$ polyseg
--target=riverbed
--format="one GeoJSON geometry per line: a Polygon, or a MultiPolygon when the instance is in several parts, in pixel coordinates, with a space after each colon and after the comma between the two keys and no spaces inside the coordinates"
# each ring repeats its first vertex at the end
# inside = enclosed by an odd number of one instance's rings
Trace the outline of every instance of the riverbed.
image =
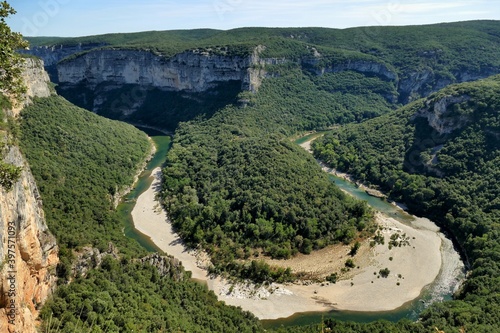
{"type": "Polygon", "coordinates": [[[170,144],[169,141],[159,142],[156,162],[148,164],[148,170],[141,178],[135,189],[124,201],[134,208],[128,213],[122,213],[134,218],[135,228],[131,228],[132,224],[125,228],[127,235],[133,237],[150,250],[160,249],[179,258],[187,270],[191,270],[195,279],[203,281],[227,304],[240,306],[244,309],[252,312],[261,319],[289,318],[264,322],[266,326],[305,324],[319,322],[322,317],[327,318],[331,316],[340,319],[363,321],[369,321],[382,318],[393,320],[404,318],[415,319],[427,304],[436,300],[449,298],[460,280],[461,264],[460,258],[449,241],[436,228],[430,221],[424,221],[424,225],[412,225],[413,218],[397,207],[379,199],[364,194],[355,186],[340,178],[332,177],[333,181],[346,191],[369,201],[370,205],[374,206],[388,214],[378,218],[391,224],[385,228],[406,229],[405,233],[417,232],[418,239],[410,240],[411,246],[395,250],[390,261],[387,246],[378,246],[367,256],[370,260],[353,275],[352,280],[341,281],[334,285],[296,285],[298,284],[262,286],[256,287],[251,284],[233,285],[226,280],[209,278],[205,269],[209,258],[201,251],[188,251],[172,229],[167,216],[156,199],[161,175],[157,168],[163,163],[170,144]],[[428,272],[426,280],[422,280],[416,285],[412,280],[414,274],[400,271],[397,261],[407,257],[416,252],[428,272]],[[378,265],[396,267],[390,277],[386,279],[371,275],[379,270],[378,265]],[[354,309],[368,312],[359,312],[346,311],[354,309]],[[377,253],[382,262],[376,261],[377,253]],[[392,310],[380,313],[380,310],[392,310]],[[377,205],[387,205],[381,208],[377,205]],[[401,216],[404,221],[398,221],[401,216]],[[428,253],[428,258],[422,253],[428,253]]]}

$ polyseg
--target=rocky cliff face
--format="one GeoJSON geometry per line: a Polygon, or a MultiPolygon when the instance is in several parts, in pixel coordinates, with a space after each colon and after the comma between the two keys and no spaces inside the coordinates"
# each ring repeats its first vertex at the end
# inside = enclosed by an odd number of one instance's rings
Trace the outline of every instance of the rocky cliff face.
{"type": "MultiPolygon", "coordinates": [[[[36,332],[36,320],[39,309],[55,287],[55,271],[58,260],[58,249],[55,239],[48,230],[45,220],[39,193],[31,172],[18,147],[6,143],[0,157],[6,163],[21,167],[23,171],[20,178],[8,192],[0,186],[0,273],[1,277],[0,294],[0,332],[36,332]]],[[[24,77],[28,79],[28,97],[45,96],[50,90],[46,85],[48,78],[43,72],[43,67],[41,61],[27,60],[24,77]]],[[[6,134],[0,131],[1,143],[6,142],[6,134]]]]}
{"type": "Polygon", "coordinates": [[[462,103],[470,100],[469,96],[464,95],[462,96],[447,96],[435,101],[426,101],[426,107],[419,110],[418,112],[413,118],[419,117],[426,118],[430,127],[431,127],[439,134],[449,134],[456,130],[465,126],[471,120],[466,116],[448,116],[453,105],[462,103]]]}
{"type": "Polygon", "coordinates": [[[11,110],[14,117],[18,117],[17,116],[24,106],[30,103],[33,97],[49,97],[52,93],[50,79],[47,73],[44,69],[44,64],[42,60],[30,58],[25,59],[24,68],[22,75],[23,80],[26,86],[27,90],[23,98],[23,103],[19,103],[11,110]]]}
{"type": "MultiPolygon", "coordinates": [[[[42,47],[31,49],[30,53],[42,57],[50,69],[57,64],[57,78],[52,79],[60,83],[61,89],[71,89],[77,87],[83,87],[91,90],[100,84],[106,84],[108,91],[129,84],[138,85],[142,89],[157,88],[175,91],[190,92],[204,92],[221,82],[236,81],[241,83],[242,90],[257,91],[263,79],[267,77],[266,66],[286,63],[293,60],[282,58],[261,58],[260,55],[266,46],[257,46],[252,54],[245,56],[233,56],[222,53],[199,50],[189,50],[169,58],[147,51],[115,49],[100,49],[95,47],[103,45],[78,45],[69,47],[42,47]],[[83,51],[89,51],[79,55],[74,55],[83,51]]],[[[426,96],[450,84],[476,80],[500,73],[500,68],[485,68],[474,70],[452,72],[452,76],[443,76],[429,67],[424,67],[417,71],[409,72],[400,72],[375,58],[371,60],[358,60],[344,61],[323,67],[318,66],[323,56],[316,51],[314,56],[302,59],[298,61],[304,68],[318,75],[335,72],[352,71],[378,76],[385,80],[393,82],[400,97],[386,96],[389,101],[406,104],[421,97],[426,96]]],[[[97,103],[94,111],[98,112],[99,104],[107,98],[101,94],[95,97],[97,103]]]]}
{"type": "Polygon", "coordinates": [[[379,76],[387,80],[392,81],[398,81],[398,76],[396,72],[388,67],[387,65],[381,62],[372,61],[364,60],[356,60],[337,63],[328,66],[322,67],[318,67],[317,64],[320,61],[321,57],[316,57],[314,58],[304,59],[303,63],[313,70],[317,75],[322,75],[326,73],[334,73],[346,71],[355,71],[361,73],[375,75],[379,76]]]}
{"type": "Polygon", "coordinates": [[[168,58],[145,51],[123,50],[96,50],[61,62],[58,66],[58,78],[61,85],[67,87],[84,83],[89,88],[95,87],[99,84],[105,82],[109,84],[119,85],[133,84],[177,91],[200,92],[214,87],[218,82],[239,81],[243,84],[253,81],[247,78],[251,60],[247,57],[228,56],[213,54],[196,50],[187,51],[168,58]]]}
{"type": "Polygon", "coordinates": [[[457,71],[453,73],[453,77],[444,77],[436,73],[430,68],[425,68],[417,72],[408,73],[399,81],[398,90],[400,93],[400,101],[405,104],[415,100],[429,95],[451,84],[455,83],[470,82],[485,78],[500,73],[500,68],[487,67],[489,68],[478,69],[478,72],[466,71],[461,72],[457,71]]]}
{"type": "Polygon", "coordinates": [[[33,55],[42,59],[45,65],[46,70],[50,74],[52,81],[57,82],[57,71],[56,66],[58,62],[67,57],[74,54],[79,53],[90,50],[95,48],[104,46],[106,44],[97,44],[93,43],[83,44],[79,43],[74,45],[63,45],[45,46],[41,46],[33,47],[28,50],[19,50],[20,53],[23,53],[33,55]]]}
{"type": "Polygon", "coordinates": [[[36,332],[35,322],[39,309],[55,287],[55,269],[58,262],[58,249],[55,239],[49,232],[45,223],[40,196],[34,180],[25,161],[17,147],[10,147],[4,159],[8,163],[23,167],[23,171],[20,179],[8,193],[0,187],[0,237],[1,241],[0,254],[2,261],[2,281],[0,297],[0,332],[36,332]]]}

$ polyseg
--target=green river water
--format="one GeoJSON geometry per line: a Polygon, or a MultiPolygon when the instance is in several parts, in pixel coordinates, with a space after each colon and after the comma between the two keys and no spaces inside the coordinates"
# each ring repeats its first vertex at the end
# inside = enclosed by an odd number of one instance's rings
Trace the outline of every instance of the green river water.
{"type": "MultiPolygon", "coordinates": [[[[443,261],[443,267],[437,279],[421,293],[420,297],[393,311],[383,312],[356,312],[342,311],[299,313],[285,319],[271,320],[262,321],[265,328],[295,325],[303,325],[319,323],[324,319],[332,318],[360,322],[369,322],[381,319],[396,321],[405,318],[416,320],[421,312],[432,302],[450,299],[454,291],[458,286],[464,275],[463,270],[463,265],[458,254],[454,249],[452,242],[443,237],[442,255],[443,261]]],[[[143,129],[153,140],[157,147],[157,151],[153,158],[148,164],[145,171],[141,175],[135,187],[122,201],[117,210],[124,220],[124,234],[136,240],[149,251],[153,252],[158,250],[149,237],[135,230],[131,214],[137,198],[152,184],[151,171],[155,168],[163,165],[171,145],[170,137],[158,132],[147,129],[143,129]]],[[[330,179],[338,186],[359,199],[364,200],[375,209],[404,223],[411,224],[412,216],[387,201],[371,196],[351,183],[341,178],[330,175],[330,179]]],[[[298,145],[319,134],[312,134],[295,141],[298,145]]]]}
{"type": "Polygon", "coordinates": [[[142,129],[149,135],[154,142],[157,150],[153,158],[148,163],[145,169],[140,176],[135,186],[130,193],[123,198],[122,201],[117,208],[118,213],[124,222],[124,231],[125,235],[138,241],[146,249],[151,252],[155,252],[159,250],[149,237],[143,234],[135,229],[131,213],[135,205],[137,198],[150,187],[153,181],[152,170],[163,165],[171,145],[171,140],[169,136],[166,136],[162,133],[149,129],[142,129]]]}

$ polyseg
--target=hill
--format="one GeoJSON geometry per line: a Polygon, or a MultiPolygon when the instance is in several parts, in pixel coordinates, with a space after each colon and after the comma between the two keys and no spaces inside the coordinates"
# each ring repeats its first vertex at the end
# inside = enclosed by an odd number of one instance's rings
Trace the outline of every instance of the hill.
{"type": "Polygon", "coordinates": [[[23,152],[26,156],[39,188],[48,225],[56,237],[60,250],[60,263],[57,268],[59,286],[55,294],[45,305],[40,315],[44,332],[73,332],[81,330],[98,332],[178,330],[193,332],[220,332],[226,328],[232,331],[253,332],[261,330],[257,320],[250,314],[218,302],[214,294],[205,287],[191,280],[177,260],[155,254],[146,257],[147,253],[137,242],[123,235],[123,224],[115,211],[113,197],[132,184],[134,176],[149,153],[150,145],[145,134],[130,125],[106,119],[75,106],[58,96],[35,99],[34,103],[22,111],[19,142],[23,152]]]}
{"type": "Polygon", "coordinates": [[[357,179],[378,186],[389,194],[392,199],[405,203],[411,211],[430,217],[455,236],[458,243],[462,248],[471,268],[468,279],[455,302],[441,304],[430,308],[423,316],[423,321],[435,319],[444,311],[449,311],[449,326],[458,325],[467,313],[476,308],[477,314],[475,323],[466,322],[467,331],[477,332],[498,329],[499,318],[493,313],[499,313],[498,288],[498,260],[500,253],[498,233],[500,214],[498,178],[500,174],[500,113],[500,75],[480,81],[451,86],[403,108],[372,120],[339,128],[313,144],[313,148],[316,156],[333,167],[352,174],[357,179]]]}

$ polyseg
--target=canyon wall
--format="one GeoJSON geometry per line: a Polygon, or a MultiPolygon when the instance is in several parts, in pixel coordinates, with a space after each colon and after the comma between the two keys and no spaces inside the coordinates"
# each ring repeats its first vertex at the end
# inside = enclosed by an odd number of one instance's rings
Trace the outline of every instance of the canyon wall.
{"type": "MultiPolygon", "coordinates": [[[[17,332],[36,332],[36,319],[40,308],[56,286],[55,272],[58,261],[58,248],[55,238],[49,231],[45,221],[42,203],[38,189],[29,167],[18,147],[14,144],[7,132],[0,130],[0,140],[3,148],[0,157],[4,163],[23,168],[20,176],[11,189],[0,188],[0,274],[1,278],[0,293],[0,332],[12,333],[17,332]]],[[[43,64],[40,60],[27,59],[23,76],[27,86],[26,104],[33,97],[45,97],[51,94],[47,75],[43,69],[43,64]]],[[[17,116],[20,107],[15,110],[8,110],[11,116],[17,116]]],[[[22,107],[24,103],[16,103],[22,107]]]]}

